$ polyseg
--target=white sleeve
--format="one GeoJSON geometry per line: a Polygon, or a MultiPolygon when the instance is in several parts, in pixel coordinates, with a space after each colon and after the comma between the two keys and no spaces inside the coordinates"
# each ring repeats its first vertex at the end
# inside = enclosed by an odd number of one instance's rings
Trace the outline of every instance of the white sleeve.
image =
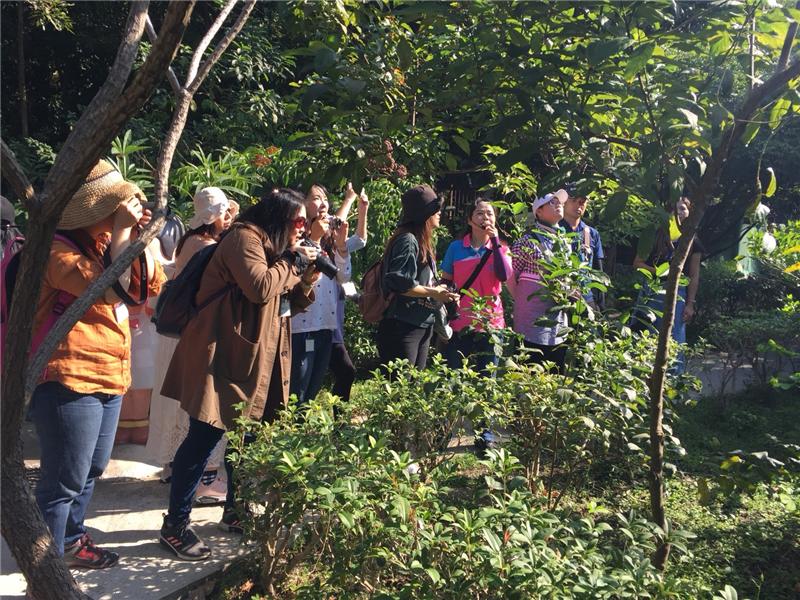
{"type": "Polygon", "coordinates": [[[336,249],[334,252],[334,261],[339,270],[337,274],[337,279],[339,283],[344,283],[351,280],[352,272],[352,266],[349,251],[343,258],[336,249]]]}

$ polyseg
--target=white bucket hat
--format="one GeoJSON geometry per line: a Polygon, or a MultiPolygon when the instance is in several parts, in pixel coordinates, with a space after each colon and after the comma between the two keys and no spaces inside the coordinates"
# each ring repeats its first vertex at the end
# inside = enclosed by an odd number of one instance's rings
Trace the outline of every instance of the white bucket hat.
{"type": "Polygon", "coordinates": [[[189,229],[196,229],[204,225],[208,225],[216,221],[223,216],[230,206],[230,202],[223,191],[219,188],[215,187],[206,187],[197,192],[193,197],[193,201],[195,213],[189,222],[189,229]]]}

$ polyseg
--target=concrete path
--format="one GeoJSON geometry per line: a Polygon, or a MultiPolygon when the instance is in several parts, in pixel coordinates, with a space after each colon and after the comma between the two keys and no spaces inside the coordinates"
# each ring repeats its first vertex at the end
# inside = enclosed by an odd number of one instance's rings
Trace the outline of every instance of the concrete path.
{"type": "MultiPolygon", "coordinates": [[[[212,559],[198,563],[179,561],[158,544],[158,532],[168,501],[169,486],[160,482],[157,477],[159,468],[146,462],[142,446],[125,445],[116,447],[108,469],[96,487],[86,522],[92,536],[98,544],[118,552],[121,557],[118,565],[108,570],[73,570],[76,580],[89,595],[97,600],[116,599],[144,600],[182,597],[181,591],[195,586],[245,552],[246,548],[240,544],[240,537],[223,532],[216,527],[222,513],[222,507],[196,507],[192,514],[195,530],[213,549],[212,559]]],[[[3,540],[0,558],[0,598],[24,598],[26,583],[3,540]]],[[[35,437],[29,429],[25,431],[26,466],[34,468],[38,465],[35,437]]]]}

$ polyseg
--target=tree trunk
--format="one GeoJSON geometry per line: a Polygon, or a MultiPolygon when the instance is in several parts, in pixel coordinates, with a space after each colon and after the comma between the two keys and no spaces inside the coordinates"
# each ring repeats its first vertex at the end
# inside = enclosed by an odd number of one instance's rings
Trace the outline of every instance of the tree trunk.
{"type": "Polygon", "coordinates": [[[20,126],[21,136],[25,138],[29,137],[28,107],[25,62],[24,39],[25,30],[24,23],[24,14],[25,2],[19,0],[17,8],[18,48],[17,58],[18,62],[18,86],[19,106],[20,126]]]}
{"type": "MultiPolygon", "coordinates": [[[[29,585],[34,597],[41,600],[84,598],[62,560],[58,557],[49,532],[39,512],[24,476],[21,435],[22,414],[26,403],[25,374],[32,324],[53,234],[65,206],[86,175],[124,123],[142,106],[162,77],[178,48],[193,8],[193,2],[177,2],[170,4],[166,11],[162,39],[151,48],[151,52],[129,86],[125,87],[135,60],[147,13],[148,2],[132,2],[119,51],[107,79],[78,122],[62,148],[40,194],[22,196],[30,215],[25,246],[21,258],[15,293],[8,322],[9,344],[3,356],[2,401],[2,456],[0,529],[29,585]]],[[[6,166],[7,161],[17,162],[3,144],[3,173],[22,174],[17,164],[6,166]]],[[[25,177],[18,177],[17,185],[26,193],[25,177]]]]}
{"type": "MultiPolygon", "coordinates": [[[[669,358],[668,346],[672,331],[679,278],[697,230],[717,186],[724,165],[734,145],[740,138],[755,113],[788,89],[789,84],[800,76],[800,59],[797,59],[784,70],[775,74],[762,85],[755,88],[750,92],[736,114],[732,125],[725,131],[719,144],[713,151],[702,179],[691,190],[692,207],[690,215],[682,225],[681,233],[670,266],[666,287],[665,305],[660,328],[653,371],[648,382],[650,393],[650,455],[649,488],[652,521],[666,531],[667,522],[664,501],[663,459],[664,455],[663,410],[663,392],[669,358]]],[[[662,540],[652,559],[654,566],[664,570],[670,550],[667,540],[662,540]]]]}

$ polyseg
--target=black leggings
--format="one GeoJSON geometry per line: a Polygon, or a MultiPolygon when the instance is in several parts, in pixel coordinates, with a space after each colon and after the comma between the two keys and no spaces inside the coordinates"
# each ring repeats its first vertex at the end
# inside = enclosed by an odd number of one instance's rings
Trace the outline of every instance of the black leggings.
{"type": "Polygon", "coordinates": [[[351,390],[355,377],[355,368],[344,343],[333,343],[329,364],[329,368],[333,376],[332,394],[340,397],[343,402],[349,402],[351,390]]]}
{"type": "Polygon", "coordinates": [[[395,319],[383,319],[379,325],[377,336],[377,344],[380,360],[383,366],[396,359],[408,359],[410,363],[418,369],[424,369],[426,365],[429,347],[432,335],[433,326],[420,327],[395,319]]]}

